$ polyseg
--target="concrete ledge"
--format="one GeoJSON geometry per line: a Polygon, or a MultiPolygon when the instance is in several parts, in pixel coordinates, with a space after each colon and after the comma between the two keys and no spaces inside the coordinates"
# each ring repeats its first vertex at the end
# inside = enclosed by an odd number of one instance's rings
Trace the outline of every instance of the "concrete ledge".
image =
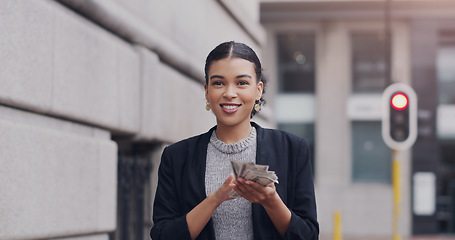
{"type": "Polygon", "coordinates": [[[22,239],[51,238],[61,236],[113,231],[115,229],[117,172],[116,144],[108,139],[99,139],[16,122],[1,119],[0,124],[0,144],[1,148],[0,169],[0,209],[2,216],[0,220],[0,239],[22,239]]]}
{"type": "Polygon", "coordinates": [[[24,111],[0,105],[0,120],[11,122],[18,124],[25,125],[31,125],[35,127],[48,129],[72,135],[80,135],[86,137],[103,140],[106,140],[111,138],[110,132],[104,130],[83,125],[72,122],[66,121],[59,119],[33,113],[33,112],[24,111]]]}

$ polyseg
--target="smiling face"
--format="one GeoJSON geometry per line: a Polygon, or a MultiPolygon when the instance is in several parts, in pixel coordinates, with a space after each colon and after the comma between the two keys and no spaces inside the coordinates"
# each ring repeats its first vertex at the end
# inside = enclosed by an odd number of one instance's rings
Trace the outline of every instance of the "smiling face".
{"type": "Polygon", "coordinates": [[[258,82],[253,63],[247,60],[240,58],[224,58],[211,63],[208,72],[208,82],[205,86],[206,99],[210,105],[212,110],[216,117],[218,126],[236,126],[244,124],[250,125],[250,116],[256,100],[261,98],[263,86],[262,82],[258,82]]]}

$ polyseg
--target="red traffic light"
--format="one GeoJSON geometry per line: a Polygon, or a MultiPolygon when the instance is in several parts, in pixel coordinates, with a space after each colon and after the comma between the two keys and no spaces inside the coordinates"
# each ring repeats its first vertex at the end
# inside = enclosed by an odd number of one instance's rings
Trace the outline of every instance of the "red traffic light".
{"type": "Polygon", "coordinates": [[[414,90],[408,85],[401,83],[395,83],[388,86],[384,91],[382,95],[383,99],[383,109],[384,111],[382,117],[382,136],[386,144],[392,149],[401,150],[411,148],[417,138],[417,96],[414,90]]]}
{"type": "Polygon", "coordinates": [[[407,108],[409,102],[408,97],[405,93],[401,92],[398,92],[394,94],[391,99],[391,106],[396,110],[401,111],[407,108]]]}

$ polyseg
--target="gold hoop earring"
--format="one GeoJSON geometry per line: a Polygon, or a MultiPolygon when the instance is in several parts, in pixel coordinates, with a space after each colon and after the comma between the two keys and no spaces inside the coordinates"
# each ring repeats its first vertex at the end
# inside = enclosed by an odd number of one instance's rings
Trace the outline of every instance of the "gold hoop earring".
{"type": "Polygon", "coordinates": [[[254,106],[254,110],[257,112],[259,112],[261,109],[261,107],[259,103],[256,103],[254,106]]]}
{"type": "Polygon", "coordinates": [[[207,102],[206,105],[206,110],[209,111],[211,110],[210,104],[207,102]]]}

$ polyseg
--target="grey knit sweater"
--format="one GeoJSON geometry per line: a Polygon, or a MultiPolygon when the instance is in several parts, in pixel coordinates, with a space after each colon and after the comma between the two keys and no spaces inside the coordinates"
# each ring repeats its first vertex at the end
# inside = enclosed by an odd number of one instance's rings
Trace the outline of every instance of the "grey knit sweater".
{"type": "MultiPolygon", "coordinates": [[[[224,182],[232,171],[230,161],[251,162],[255,162],[256,156],[256,129],[253,127],[249,136],[245,139],[239,142],[232,144],[225,144],[217,138],[215,131],[212,134],[207,150],[206,171],[205,176],[206,194],[208,195],[217,190],[224,182]]],[[[217,240],[253,240],[252,207],[251,203],[242,197],[231,200],[225,201],[217,208],[212,216],[213,223],[217,240]]]]}

